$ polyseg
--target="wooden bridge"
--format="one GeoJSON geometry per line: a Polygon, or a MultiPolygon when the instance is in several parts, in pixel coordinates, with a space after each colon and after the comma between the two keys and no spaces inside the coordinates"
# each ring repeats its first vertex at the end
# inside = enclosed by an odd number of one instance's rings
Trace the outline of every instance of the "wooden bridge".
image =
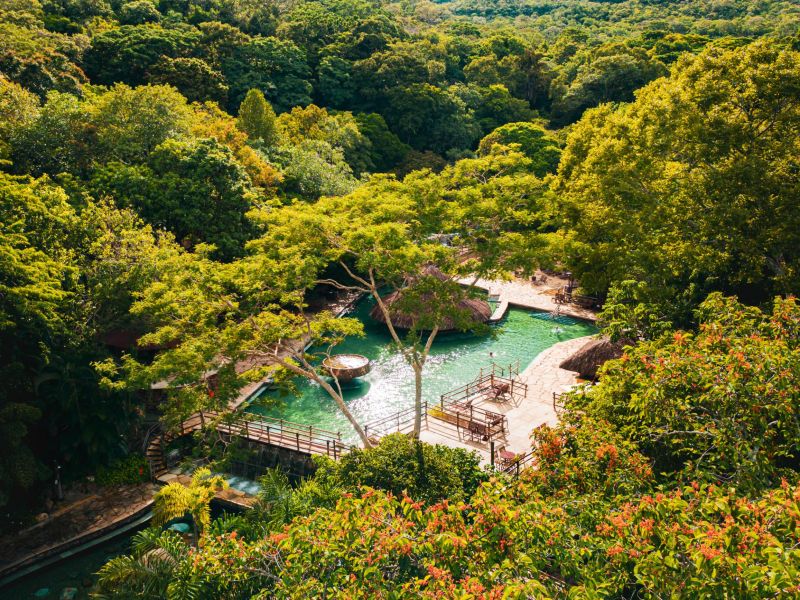
{"type": "Polygon", "coordinates": [[[152,477],[156,479],[168,471],[165,450],[169,443],[176,439],[206,428],[211,427],[222,434],[310,455],[325,455],[336,459],[349,449],[349,445],[344,443],[340,432],[333,432],[317,427],[249,413],[236,413],[224,416],[214,411],[200,411],[181,423],[177,429],[162,432],[151,439],[145,451],[152,477]]]}

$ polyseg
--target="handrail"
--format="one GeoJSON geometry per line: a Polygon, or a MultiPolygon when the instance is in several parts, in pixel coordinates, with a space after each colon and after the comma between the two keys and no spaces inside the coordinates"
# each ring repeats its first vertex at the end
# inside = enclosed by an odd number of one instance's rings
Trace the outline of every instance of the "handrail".
{"type": "MultiPolygon", "coordinates": [[[[262,422],[279,425],[284,429],[288,429],[300,431],[307,431],[312,428],[314,432],[324,435],[340,438],[342,432],[336,432],[315,426],[291,421],[286,419],[253,413],[239,413],[243,415],[237,420],[247,420],[250,422],[262,422]]],[[[207,412],[208,415],[220,416],[220,413],[215,413],[207,412]]]]}
{"type": "Polygon", "coordinates": [[[521,472],[532,465],[534,458],[533,452],[528,452],[516,458],[512,463],[501,470],[501,472],[512,476],[513,477],[518,477],[521,472]]]}
{"type": "MultiPolygon", "coordinates": [[[[397,432],[401,431],[403,426],[413,421],[416,416],[416,409],[414,406],[398,411],[380,419],[364,425],[363,430],[368,436],[381,437],[393,431],[397,432]]],[[[427,419],[428,407],[428,401],[422,401],[422,418],[427,419]]]]}

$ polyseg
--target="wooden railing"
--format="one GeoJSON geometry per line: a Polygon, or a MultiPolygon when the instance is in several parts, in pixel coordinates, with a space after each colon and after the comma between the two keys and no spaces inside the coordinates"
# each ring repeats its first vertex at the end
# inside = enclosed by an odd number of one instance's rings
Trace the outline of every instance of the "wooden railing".
{"type": "Polygon", "coordinates": [[[431,416],[445,422],[455,425],[458,431],[465,430],[477,441],[491,442],[504,437],[508,429],[507,417],[500,413],[495,413],[479,407],[453,402],[447,403],[443,402],[438,406],[436,406],[429,411],[431,416]]]}
{"type": "Polygon", "coordinates": [[[336,458],[348,449],[348,445],[344,443],[340,432],[335,432],[317,427],[265,416],[249,414],[245,417],[236,419],[231,423],[222,420],[216,427],[218,431],[232,435],[236,435],[252,441],[279,446],[289,449],[314,454],[323,454],[336,458]]]}
{"type": "Polygon", "coordinates": [[[564,406],[562,399],[565,394],[561,393],[553,392],[552,394],[553,402],[553,406],[554,412],[558,413],[561,410],[563,410],[564,406]]]}
{"type": "Polygon", "coordinates": [[[443,409],[445,405],[454,403],[463,404],[470,404],[476,400],[505,401],[509,400],[518,401],[527,397],[527,384],[521,382],[516,375],[506,376],[501,369],[499,373],[493,368],[488,372],[482,372],[475,380],[440,395],[440,405],[443,409]]]}
{"type": "Polygon", "coordinates": [[[520,472],[533,465],[534,459],[534,455],[531,451],[527,453],[519,456],[513,461],[502,469],[500,471],[513,477],[518,477],[520,472]]]}
{"type": "Polygon", "coordinates": [[[237,413],[229,415],[223,415],[214,411],[200,411],[180,423],[178,427],[169,431],[163,431],[157,436],[152,437],[145,452],[154,478],[167,469],[164,452],[168,444],[175,439],[209,427],[225,435],[239,437],[255,442],[310,454],[325,455],[337,459],[351,447],[342,440],[341,433],[281,419],[247,413],[237,413]]]}
{"type": "MultiPolygon", "coordinates": [[[[363,428],[365,433],[369,438],[377,440],[391,433],[399,432],[403,432],[414,426],[412,425],[416,416],[416,411],[415,407],[410,407],[387,416],[381,419],[366,424],[363,428]]],[[[428,410],[428,402],[423,400],[422,407],[422,418],[427,424],[428,410]]]]}

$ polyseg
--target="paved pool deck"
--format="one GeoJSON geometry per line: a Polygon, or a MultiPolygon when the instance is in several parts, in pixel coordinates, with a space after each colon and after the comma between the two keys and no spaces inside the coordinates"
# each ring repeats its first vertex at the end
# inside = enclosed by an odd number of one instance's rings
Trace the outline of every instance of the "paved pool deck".
{"type": "MultiPolygon", "coordinates": [[[[554,301],[555,295],[557,291],[567,285],[567,280],[557,276],[548,276],[540,273],[537,277],[537,283],[533,283],[530,279],[513,278],[509,280],[495,280],[479,279],[474,283],[475,287],[486,290],[491,296],[495,296],[500,304],[506,303],[513,306],[550,312],[558,306],[554,301]]],[[[596,321],[596,314],[593,310],[570,304],[562,304],[559,309],[560,314],[590,321],[596,321]]],[[[465,278],[458,281],[466,285],[472,284],[473,278],[465,278]]]]}
{"type": "MultiPolygon", "coordinates": [[[[504,414],[508,421],[508,432],[504,438],[495,442],[495,452],[503,448],[519,455],[530,451],[530,434],[537,427],[544,424],[555,425],[559,420],[553,404],[553,394],[567,391],[578,383],[578,374],[558,367],[563,362],[595,336],[585,336],[556,344],[539,354],[519,375],[519,380],[528,385],[527,396],[517,403],[498,403],[486,400],[476,401],[473,405],[489,411],[504,414]]],[[[508,304],[525,308],[550,312],[556,308],[554,297],[556,292],[568,283],[564,278],[537,273],[536,283],[528,279],[493,280],[479,279],[473,284],[496,297],[500,305],[508,304]]],[[[459,433],[453,425],[428,416],[427,425],[421,433],[421,439],[430,443],[436,443],[478,451],[484,463],[490,463],[490,448],[488,442],[471,442],[465,432],[459,433]]],[[[596,313],[592,310],[572,305],[560,305],[559,314],[596,322],[596,313]]],[[[461,283],[472,284],[473,279],[462,279],[461,283]]]]}
{"type": "MultiPolygon", "coordinates": [[[[530,433],[541,424],[555,425],[559,420],[553,404],[553,393],[561,393],[569,390],[578,383],[578,373],[559,368],[559,364],[573,354],[594,336],[586,336],[559,343],[542,352],[519,374],[519,379],[528,386],[527,396],[516,403],[512,402],[500,403],[485,400],[473,402],[474,406],[505,415],[508,420],[508,432],[504,438],[495,442],[496,453],[503,446],[508,450],[517,454],[524,454],[530,450],[530,433]]],[[[454,426],[429,416],[421,434],[423,441],[478,451],[484,463],[490,463],[490,449],[488,443],[471,441],[465,431],[458,432],[454,426]]]]}

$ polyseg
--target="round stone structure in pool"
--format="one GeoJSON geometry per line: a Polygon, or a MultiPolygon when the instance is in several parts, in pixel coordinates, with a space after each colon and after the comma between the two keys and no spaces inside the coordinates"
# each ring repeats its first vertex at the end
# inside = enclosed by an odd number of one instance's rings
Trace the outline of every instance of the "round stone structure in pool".
{"type": "Polygon", "coordinates": [[[327,357],[322,361],[323,366],[331,376],[336,378],[341,382],[350,381],[358,377],[361,377],[369,373],[371,366],[369,358],[359,354],[336,354],[327,357]]]}
{"type": "MultiPolygon", "coordinates": [[[[592,323],[563,316],[553,319],[549,313],[511,307],[501,323],[491,326],[491,334],[480,335],[452,332],[438,334],[423,372],[423,399],[431,403],[438,402],[440,395],[475,379],[481,370],[494,363],[502,367],[519,362],[520,373],[541,352],[559,342],[594,334],[598,330],[592,323]]],[[[338,353],[363,355],[370,360],[370,373],[342,384],[344,398],[355,417],[362,424],[370,423],[412,406],[414,401],[414,373],[394,347],[386,326],[371,319],[368,314],[375,303],[371,298],[364,298],[348,316],[358,318],[364,325],[364,337],[349,337],[333,349],[338,353]]],[[[341,433],[344,439],[355,442],[357,438],[348,422],[325,391],[318,385],[303,379],[296,379],[296,395],[266,388],[257,393],[247,410],[341,433]],[[269,401],[276,401],[283,406],[268,407],[269,401]]]]}

